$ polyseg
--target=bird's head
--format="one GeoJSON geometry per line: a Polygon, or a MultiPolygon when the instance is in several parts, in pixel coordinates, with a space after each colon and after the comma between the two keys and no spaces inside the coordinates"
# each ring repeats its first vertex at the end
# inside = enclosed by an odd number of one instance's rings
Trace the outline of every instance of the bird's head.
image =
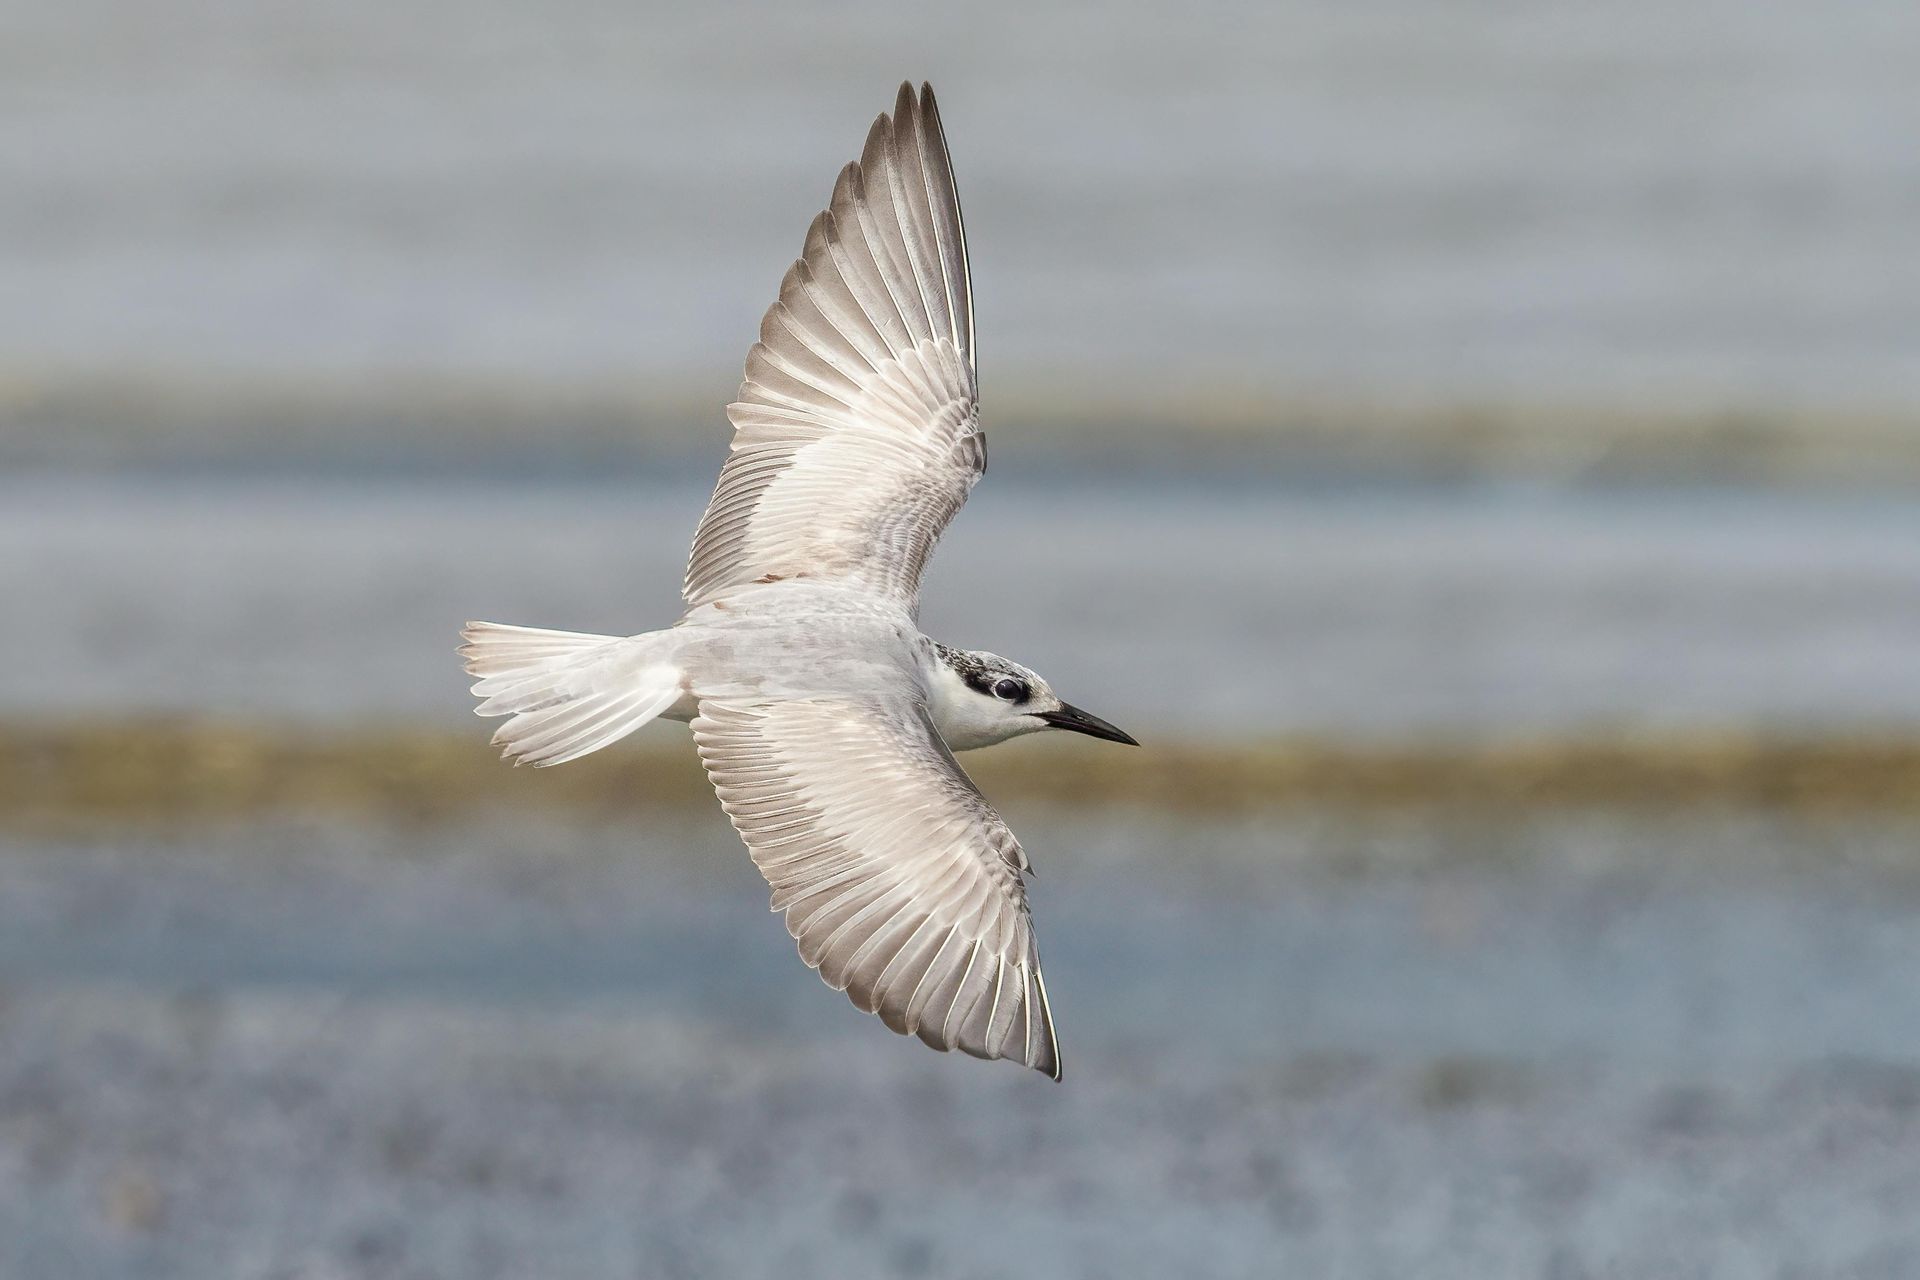
{"type": "Polygon", "coordinates": [[[951,750],[960,751],[996,744],[1017,736],[1049,729],[1063,729],[1129,745],[1139,745],[1135,739],[1115,726],[1064,701],[1034,671],[993,653],[935,646],[940,661],[933,677],[931,710],[936,726],[951,750]]]}

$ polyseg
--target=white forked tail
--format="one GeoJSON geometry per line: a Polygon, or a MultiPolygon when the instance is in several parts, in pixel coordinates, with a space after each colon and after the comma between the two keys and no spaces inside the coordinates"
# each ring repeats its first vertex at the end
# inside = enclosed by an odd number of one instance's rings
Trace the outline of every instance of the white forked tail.
{"type": "Polygon", "coordinates": [[[492,738],[508,759],[538,766],[551,766],[578,758],[613,743],[670,708],[681,696],[681,677],[665,633],[618,637],[518,627],[486,622],[468,622],[462,632],[466,671],[478,678],[470,691],[482,700],[475,713],[484,716],[511,716],[492,738]]]}

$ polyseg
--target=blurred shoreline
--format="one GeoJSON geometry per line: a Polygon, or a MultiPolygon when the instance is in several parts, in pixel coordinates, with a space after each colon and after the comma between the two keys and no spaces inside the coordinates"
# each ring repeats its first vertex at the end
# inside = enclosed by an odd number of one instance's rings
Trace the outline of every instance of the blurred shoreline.
{"type": "MultiPolygon", "coordinates": [[[[1334,739],[1159,741],[1140,751],[1095,753],[1030,741],[964,762],[995,802],[1224,817],[1305,808],[1354,814],[1422,810],[1500,815],[1587,809],[1654,813],[1705,808],[1783,814],[1904,816],[1920,813],[1920,735],[1675,732],[1668,733],[1372,742],[1334,739]]],[[[518,809],[562,821],[710,807],[711,795],[692,750],[665,726],[557,771],[514,770],[496,758],[480,725],[465,733],[395,725],[350,727],[135,718],[120,720],[0,723],[0,830],[65,831],[176,827],[287,814],[428,824],[473,821],[478,814],[518,809]]]]}
{"type": "MultiPolygon", "coordinates": [[[[1909,405],[1835,402],[1512,398],[1274,392],[1204,377],[1174,375],[1135,385],[1020,384],[993,389],[984,411],[991,438],[1036,456],[1098,471],[1142,468],[1191,474],[1222,470],[1270,475],[1334,471],[1362,476],[1640,482],[1912,485],[1920,482],[1920,412],[1909,405]]],[[[727,439],[723,407],[736,385],[730,367],[709,375],[631,380],[416,372],[334,377],[174,374],[130,369],[96,373],[0,372],[0,466],[15,470],[303,473],[372,470],[456,476],[696,470],[712,466],[727,439]]]]}

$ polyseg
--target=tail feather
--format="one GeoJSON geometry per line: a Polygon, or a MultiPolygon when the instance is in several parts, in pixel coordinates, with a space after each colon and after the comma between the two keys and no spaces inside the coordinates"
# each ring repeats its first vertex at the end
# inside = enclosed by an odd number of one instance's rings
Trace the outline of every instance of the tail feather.
{"type": "Polygon", "coordinates": [[[478,677],[470,691],[482,700],[476,714],[510,717],[493,736],[506,758],[540,767],[563,763],[608,746],[670,708],[681,696],[681,674],[661,633],[616,637],[468,622],[460,651],[468,673],[478,677]]]}

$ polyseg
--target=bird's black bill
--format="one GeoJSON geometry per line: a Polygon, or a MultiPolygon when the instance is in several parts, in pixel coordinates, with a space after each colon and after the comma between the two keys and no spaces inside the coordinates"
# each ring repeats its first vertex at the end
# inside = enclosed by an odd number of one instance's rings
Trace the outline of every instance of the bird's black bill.
{"type": "Polygon", "coordinates": [[[1070,705],[1062,705],[1058,710],[1042,713],[1037,716],[1052,727],[1082,733],[1096,738],[1136,746],[1140,745],[1136,739],[1110,723],[1070,705]]]}

